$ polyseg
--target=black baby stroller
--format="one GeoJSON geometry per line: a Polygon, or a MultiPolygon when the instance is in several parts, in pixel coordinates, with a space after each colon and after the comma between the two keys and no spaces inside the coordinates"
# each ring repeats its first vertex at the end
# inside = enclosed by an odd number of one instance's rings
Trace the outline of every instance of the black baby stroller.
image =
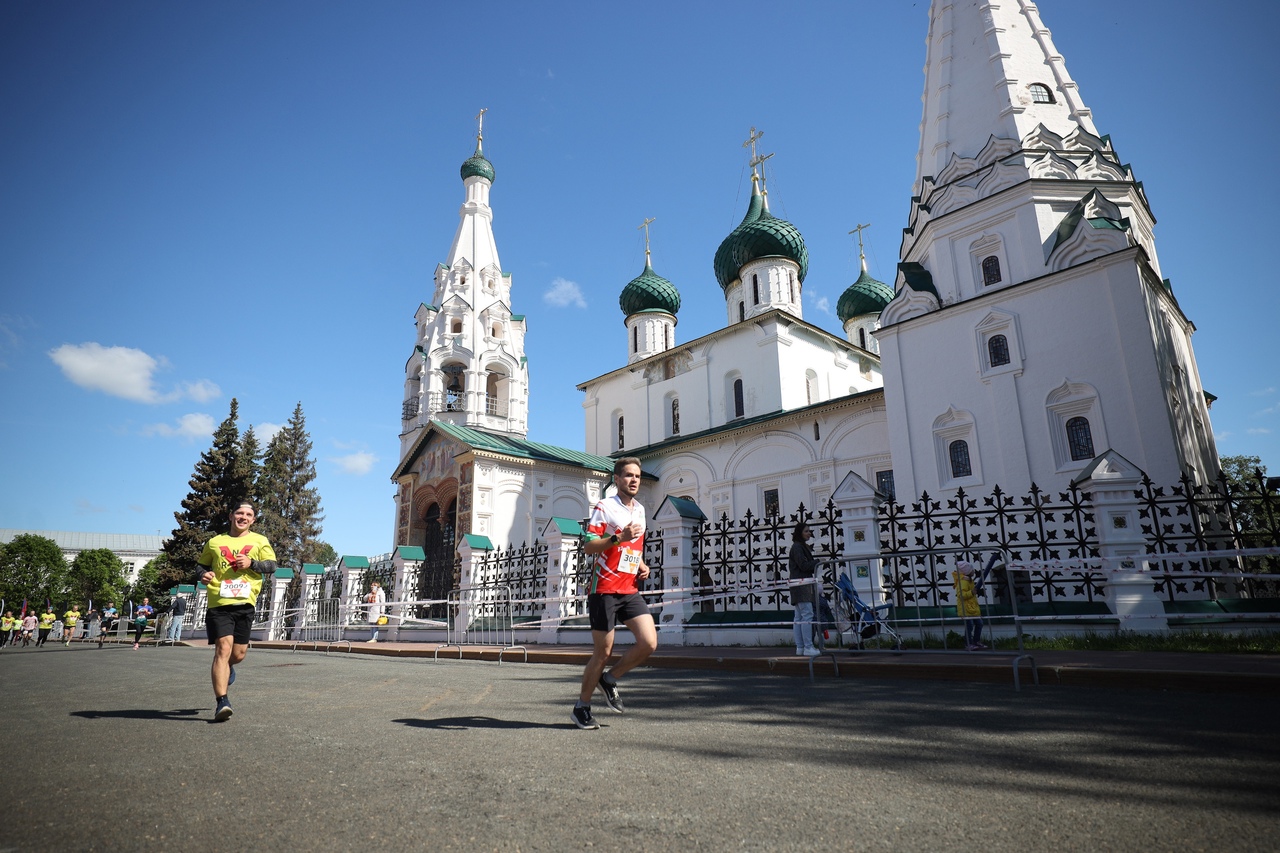
{"type": "MultiPolygon", "coordinates": [[[[888,602],[874,607],[864,604],[847,574],[841,573],[836,584],[836,597],[835,606],[836,626],[842,637],[847,637],[850,648],[863,649],[866,641],[881,635],[891,643],[894,649],[901,649],[903,644],[900,636],[884,618],[883,613],[892,606],[888,602]]],[[[877,639],[877,646],[882,644],[877,639]]]]}

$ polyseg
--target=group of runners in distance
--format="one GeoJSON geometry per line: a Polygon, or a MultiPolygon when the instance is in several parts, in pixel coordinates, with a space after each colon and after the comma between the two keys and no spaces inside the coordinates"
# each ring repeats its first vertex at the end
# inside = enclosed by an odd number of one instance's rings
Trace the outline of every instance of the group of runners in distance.
{"type": "MultiPolygon", "coordinates": [[[[100,649],[110,633],[115,630],[119,619],[119,613],[113,602],[109,602],[100,612],[87,605],[83,613],[75,603],[61,616],[56,615],[52,605],[48,605],[43,613],[23,612],[16,616],[9,610],[0,619],[0,649],[6,645],[16,647],[20,642],[23,648],[33,643],[37,647],[44,646],[52,633],[56,642],[60,641],[69,646],[83,620],[85,632],[80,639],[86,639],[92,623],[98,621],[97,643],[100,649]]],[[[142,635],[155,614],[155,609],[150,604],[149,599],[144,598],[143,603],[133,610],[134,650],[139,648],[142,635]]]]}
{"type": "MultiPolygon", "coordinates": [[[[621,714],[625,710],[618,687],[619,679],[650,656],[657,647],[657,632],[647,604],[639,592],[639,583],[651,574],[643,559],[646,519],[644,506],[636,499],[641,483],[641,466],[638,459],[630,456],[616,461],[612,475],[616,492],[595,504],[589,520],[584,551],[595,559],[586,603],[594,650],[583,673],[579,695],[570,717],[580,729],[598,729],[590,701],[598,688],[610,710],[621,714]],[[634,637],[634,644],[609,668],[617,626],[624,625],[634,637]]],[[[215,700],[213,720],[222,723],[233,715],[228,689],[237,680],[235,667],[247,657],[258,597],[266,580],[278,568],[271,542],[251,529],[257,517],[253,505],[245,500],[231,508],[229,532],[211,537],[198,558],[193,580],[205,585],[207,593],[206,636],[214,651],[210,674],[215,700]]],[[[7,612],[1,625],[5,642],[29,642],[38,631],[37,646],[44,644],[57,619],[51,606],[43,615],[27,614],[19,620],[7,612]]],[[[99,646],[120,615],[111,602],[100,612],[99,646]]],[[[74,604],[62,617],[66,644],[82,616],[74,604]]],[[[147,599],[134,613],[135,618],[152,618],[154,610],[147,599]]],[[[134,649],[138,648],[142,630],[136,631],[134,649]]]]}

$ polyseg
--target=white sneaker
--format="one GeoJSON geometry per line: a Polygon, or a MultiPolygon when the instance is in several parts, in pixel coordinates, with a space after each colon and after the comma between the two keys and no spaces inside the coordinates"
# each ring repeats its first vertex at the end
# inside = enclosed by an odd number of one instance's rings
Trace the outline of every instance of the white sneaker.
{"type": "Polygon", "coordinates": [[[804,657],[805,656],[811,657],[816,656],[824,653],[818,649],[814,647],[810,646],[805,648],[802,653],[804,657]]]}

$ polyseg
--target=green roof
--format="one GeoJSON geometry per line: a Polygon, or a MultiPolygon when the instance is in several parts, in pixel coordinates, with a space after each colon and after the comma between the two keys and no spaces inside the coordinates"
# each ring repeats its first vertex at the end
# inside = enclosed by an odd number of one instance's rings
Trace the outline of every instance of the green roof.
{"type": "Polygon", "coordinates": [[[404,560],[425,561],[425,553],[423,548],[419,546],[397,546],[397,554],[404,560]]]}
{"type": "Polygon", "coordinates": [[[906,286],[918,292],[925,292],[930,293],[941,303],[941,298],[934,284],[930,272],[917,262],[903,262],[898,265],[899,270],[903,275],[906,286]]]}
{"type": "Polygon", "coordinates": [[[431,421],[432,425],[440,431],[477,450],[523,458],[556,463],[605,472],[612,472],[614,463],[613,459],[555,446],[529,441],[523,438],[455,425],[442,421],[431,421]]]}
{"type": "Polygon", "coordinates": [[[277,568],[273,576],[274,578],[281,579],[291,579],[294,577],[294,573],[292,569],[284,568],[277,568]]]}
{"type": "Polygon", "coordinates": [[[475,153],[462,164],[460,171],[461,176],[464,181],[470,177],[483,177],[493,183],[495,175],[492,163],[483,156],[482,146],[478,144],[475,153]]]}
{"type": "Polygon", "coordinates": [[[310,575],[324,574],[325,570],[325,566],[318,564],[307,563],[302,566],[303,573],[310,575]]]}
{"type": "Polygon", "coordinates": [[[366,556],[342,556],[340,565],[349,568],[369,568],[370,564],[366,556]]]}
{"type": "Polygon", "coordinates": [[[834,398],[795,409],[785,410],[776,410],[765,414],[735,419],[725,424],[693,433],[674,436],[644,447],[630,448],[625,451],[619,451],[618,456],[628,455],[642,457],[672,446],[705,438],[773,420],[803,416],[806,412],[828,407],[835,403],[845,402],[864,396],[883,394],[883,388],[875,388],[834,398]]]}
{"type": "Polygon", "coordinates": [[[723,240],[714,257],[713,267],[718,282],[724,291],[737,278],[742,267],[751,261],[767,257],[785,257],[799,265],[798,278],[802,284],[808,272],[808,256],[807,247],[798,229],[788,221],[774,217],[765,206],[764,199],[753,182],[753,193],[748,210],[741,223],[723,240]]]}
{"type": "Polygon", "coordinates": [[[840,296],[836,312],[839,319],[843,323],[854,317],[880,313],[892,300],[894,293],[890,286],[871,277],[864,268],[859,278],[840,296]]]}
{"type": "Polygon", "coordinates": [[[706,516],[694,501],[683,498],[672,496],[667,496],[664,502],[670,502],[674,510],[683,518],[705,520],[706,516]]]}
{"type": "Polygon", "coordinates": [[[551,523],[555,524],[560,533],[566,535],[582,535],[584,532],[580,521],[559,517],[551,517],[551,523]]]}
{"type": "Polygon", "coordinates": [[[641,275],[632,280],[622,289],[619,299],[619,303],[624,315],[630,316],[640,312],[657,310],[675,315],[681,306],[681,298],[679,292],[670,281],[656,274],[647,262],[641,275]]]}
{"type": "Polygon", "coordinates": [[[483,535],[467,533],[462,535],[467,544],[474,549],[494,550],[494,546],[489,537],[483,535]]]}

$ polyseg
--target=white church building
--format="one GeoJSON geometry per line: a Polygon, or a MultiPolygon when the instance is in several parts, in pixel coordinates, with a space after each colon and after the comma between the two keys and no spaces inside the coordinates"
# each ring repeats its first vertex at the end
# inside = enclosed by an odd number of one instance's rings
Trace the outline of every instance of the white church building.
{"type": "Polygon", "coordinates": [[[863,271],[837,303],[843,338],[805,321],[801,305],[809,253],[797,227],[771,214],[760,157],[752,156],[752,194],[742,221],[709,256],[726,303],[724,328],[685,343],[676,338],[680,293],[649,264],[619,294],[627,334],[626,363],[584,382],[585,448],[583,452],[527,441],[529,406],[524,316],[515,312],[512,279],[499,262],[489,197],[495,174],[478,138],[476,153],[462,165],[464,200],[457,232],[430,296],[416,311],[416,337],[405,368],[395,542],[449,555],[464,534],[483,535],[499,547],[535,540],[554,519],[581,519],[600,496],[616,456],[639,456],[647,478],[640,497],[655,509],[667,495],[691,500],[709,517],[776,514],[823,506],[850,473],[899,501],[1002,487],[1010,491],[1063,489],[1108,450],[1161,483],[1216,477],[1219,465],[1190,336],[1193,332],[1158,264],[1151,213],[1142,186],[1098,129],[1033,3],[934,0],[931,8],[916,177],[894,282],[882,284],[863,271]]]}

